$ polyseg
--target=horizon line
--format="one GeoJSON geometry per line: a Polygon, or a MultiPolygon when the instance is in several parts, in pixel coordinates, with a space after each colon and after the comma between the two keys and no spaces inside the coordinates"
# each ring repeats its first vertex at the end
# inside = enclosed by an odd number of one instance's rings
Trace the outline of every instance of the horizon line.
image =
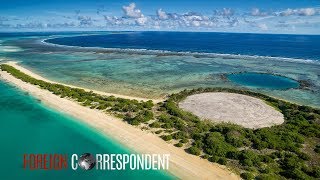
{"type": "Polygon", "coordinates": [[[200,33],[217,33],[236,34],[256,34],[275,35],[305,35],[316,36],[320,36],[320,34],[316,34],[310,33],[306,34],[300,33],[288,33],[268,32],[240,32],[220,31],[202,31],[182,30],[43,30],[45,31],[37,30],[25,30],[27,31],[21,30],[23,31],[16,30],[10,31],[12,30],[4,31],[0,30],[0,33],[58,33],[69,32],[73,33],[92,32],[181,32],[200,33]]]}

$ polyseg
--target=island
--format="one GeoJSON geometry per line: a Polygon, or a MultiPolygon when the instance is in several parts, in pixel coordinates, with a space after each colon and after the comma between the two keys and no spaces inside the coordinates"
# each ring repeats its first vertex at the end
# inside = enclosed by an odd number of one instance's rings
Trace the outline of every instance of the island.
{"type": "MultiPolygon", "coordinates": [[[[169,172],[182,179],[244,179],[279,179],[284,178],[303,179],[320,177],[319,153],[320,137],[320,109],[299,105],[258,93],[240,89],[216,88],[202,88],[186,90],[173,94],[162,100],[152,100],[108,94],[54,82],[37,75],[31,73],[17,64],[12,62],[1,64],[0,74],[2,79],[11,83],[41,100],[45,104],[65,113],[70,114],[101,133],[114,138],[128,147],[142,153],[158,153],[171,154],[169,172]],[[236,121],[227,120],[226,122],[210,120],[211,115],[203,117],[184,105],[191,99],[195,102],[191,107],[198,107],[196,102],[199,98],[192,99],[192,97],[199,95],[207,95],[209,92],[211,96],[204,98],[212,100],[212,93],[222,95],[222,99],[227,99],[231,97],[245,97],[246,101],[253,104],[259,102],[258,108],[264,112],[270,112],[263,120],[269,119],[271,123],[266,123],[262,126],[257,125],[249,126],[237,125],[236,121]]],[[[231,108],[232,100],[227,103],[221,103],[222,109],[227,105],[231,108]]],[[[210,110],[220,108],[216,103],[210,110]]],[[[254,122],[255,116],[252,116],[250,121],[254,122]]],[[[256,107],[249,111],[254,112],[256,107]]],[[[246,114],[241,118],[246,119],[246,114]]]]}

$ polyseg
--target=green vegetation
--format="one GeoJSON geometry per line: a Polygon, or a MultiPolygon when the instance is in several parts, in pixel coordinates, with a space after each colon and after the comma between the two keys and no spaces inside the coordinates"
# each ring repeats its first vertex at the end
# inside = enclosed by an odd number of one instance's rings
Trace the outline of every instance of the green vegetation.
{"type": "Polygon", "coordinates": [[[162,138],[162,139],[166,141],[172,140],[172,136],[170,135],[164,135],[160,137],[162,138]]]}
{"type": "Polygon", "coordinates": [[[222,165],[226,165],[227,163],[227,159],[223,157],[219,158],[219,160],[217,162],[222,165]]]}
{"type": "Polygon", "coordinates": [[[175,144],[176,147],[182,147],[183,145],[183,144],[179,142],[180,143],[175,144]]]}
{"type": "Polygon", "coordinates": [[[249,180],[254,179],[254,175],[251,173],[245,172],[247,173],[243,173],[241,174],[241,178],[246,179],[244,180],[249,180]]]}
{"type": "Polygon", "coordinates": [[[320,154],[320,145],[317,145],[314,150],[315,152],[320,154]]]}
{"type": "Polygon", "coordinates": [[[191,146],[188,150],[187,148],[187,152],[189,152],[191,154],[196,155],[200,155],[201,153],[200,149],[194,146],[191,146]]]}
{"type": "Polygon", "coordinates": [[[308,106],[302,106],[277,99],[258,93],[244,90],[221,88],[202,88],[190,90],[185,90],[177,94],[173,94],[163,103],[154,104],[150,101],[145,102],[141,101],[118,98],[111,96],[104,96],[91,92],[87,92],[82,89],[69,87],[58,84],[54,84],[35,79],[8,65],[1,64],[1,69],[24,81],[48,90],[61,97],[66,97],[74,100],[85,106],[107,112],[123,118],[128,123],[134,125],[145,123],[157,134],[166,141],[175,140],[175,146],[185,148],[186,152],[195,155],[200,156],[210,161],[228,165],[240,172],[243,179],[282,179],[286,178],[295,179],[315,179],[320,177],[320,113],[320,109],[316,109],[308,106]],[[242,94],[262,99],[268,104],[283,113],[285,119],[285,123],[281,125],[253,130],[236,125],[225,123],[215,124],[211,122],[201,120],[196,116],[179,108],[178,103],[190,95],[205,92],[226,92],[242,94]],[[304,147],[312,147],[307,149],[304,147]]]}
{"type": "MultiPolygon", "coordinates": [[[[175,118],[184,121],[183,125],[178,126],[173,122],[173,128],[193,140],[192,146],[186,151],[192,154],[199,155],[204,153],[209,156],[207,160],[223,164],[232,163],[241,173],[241,177],[245,179],[279,179],[283,178],[302,179],[308,179],[317,178],[320,164],[319,158],[310,158],[310,152],[303,150],[304,145],[317,144],[320,142],[320,110],[306,106],[301,106],[267,96],[259,93],[242,90],[222,88],[198,88],[200,89],[186,90],[176,94],[172,94],[166,102],[161,106],[167,110],[166,120],[175,118]],[[259,98],[283,113],[285,118],[285,123],[277,126],[254,130],[227,123],[214,124],[210,122],[202,121],[193,114],[183,111],[178,107],[178,103],[187,97],[194,94],[202,93],[204,92],[224,92],[237,93],[259,98]]],[[[317,145],[314,150],[316,152],[320,150],[317,145]]],[[[180,137],[173,136],[175,139],[180,137]]]]}

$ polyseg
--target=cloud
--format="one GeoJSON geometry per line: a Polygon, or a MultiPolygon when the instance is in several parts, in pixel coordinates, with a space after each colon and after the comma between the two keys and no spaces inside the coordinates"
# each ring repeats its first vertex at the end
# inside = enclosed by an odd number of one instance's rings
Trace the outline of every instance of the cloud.
{"type": "Polygon", "coordinates": [[[72,17],[70,16],[63,15],[62,17],[66,19],[72,19],[72,17]]]}
{"type": "Polygon", "coordinates": [[[169,17],[166,12],[161,9],[158,9],[157,11],[157,15],[159,19],[164,20],[168,19],[169,17]]]}
{"type": "Polygon", "coordinates": [[[257,24],[257,27],[262,30],[264,31],[268,30],[268,26],[266,24],[262,23],[263,24],[257,24]]]}
{"type": "Polygon", "coordinates": [[[294,11],[292,9],[288,9],[279,13],[280,16],[289,16],[294,14],[294,11]]]}
{"type": "Polygon", "coordinates": [[[0,16],[0,21],[9,21],[10,19],[8,17],[0,16]]]}
{"type": "Polygon", "coordinates": [[[146,24],[147,20],[146,16],[145,18],[144,15],[143,15],[139,18],[138,18],[135,20],[136,24],[142,26],[146,24]]]}
{"type": "Polygon", "coordinates": [[[250,19],[252,20],[249,20],[245,18],[242,20],[244,20],[243,22],[251,27],[254,27],[255,29],[258,28],[258,30],[262,31],[266,31],[270,29],[269,28],[267,24],[263,22],[261,22],[254,20],[250,19]]]}
{"type": "Polygon", "coordinates": [[[234,14],[234,10],[230,8],[224,8],[221,10],[215,10],[214,13],[216,15],[223,16],[227,17],[235,15],[234,14]]]}
{"type": "Polygon", "coordinates": [[[100,13],[106,12],[105,6],[104,5],[100,5],[97,7],[96,14],[98,15],[102,14],[100,13]]]}
{"type": "Polygon", "coordinates": [[[239,22],[238,18],[236,18],[232,19],[229,23],[229,27],[234,27],[239,25],[240,21],[239,22]]]}
{"type": "Polygon", "coordinates": [[[194,27],[209,26],[213,26],[214,23],[213,23],[209,17],[196,12],[190,12],[180,15],[178,15],[178,18],[176,18],[177,23],[181,26],[186,27],[194,27]]]}
{"type": "Polygon", "coordinates": [[[127,6],[123,6],[122,8],[125,15],[125,17],[132,19],[133,19],[136,25],[143,26],[147,23],[148,19],[144,14],[142,14],[141,10],[136,8],[136,4],[134,3],[132,3],[127,6]]]}
{"type": "Polygon", "coordinates": [[[238,17],[233,17],[234,13],[233,9],[228,8],[224,8],[224,9],[217,11],[215,15],[213,16],[204,15],[200,13],[196,12],[189,12],[181,14],[173,12],[172,13],[159,9],[156,12],[156,16],[146,16],[142,15],[142,16],[139,20],[137,17],[135,21],[137,25],[143,25],[147,27],[151,27],[157,29],[165,28],[168,29],[180,29],[184,28],[205,29],[217,28],[228,27],[236,27],[239,23],[238,17]]]}
{"type": "Polygon", "coordinates": [[[87,16],[78,16],[78,21],[79,19],[80,26],[89,26],[93,25],[93,21],[91,17],[87,16]]]}
{"type": "Polygon", "coordinates": [[[230,8],[223,8],[222,15],[225,16],[233,16],[234,14],[234,10],[233,10],[230,8]]]}
{"type": "Polygon", "coordinates": [[[46,25],[47,28],[70,28],[77,27],[77,25],[73,22],[67,22],[63,23],[51,23],[46,25]]]}
{"type": "Polygon", "coordinates": [[[136,9],[136,4],[134,3],[129,4],[128,6],[124,6],[122,7],[123,11],[127,17],[132,18],[140,18],[144,15],[140,12],[142,11],[138,9],[136,9]]]}
{"type": "Polygon", "coordinates": [[[265,16],[269,15],[265,12],[263,12],[258,8],[254,8],[252,9],[250,14],[252,15],[250,16],[265,16]]]}
{"type": "Polygon", "coordinates": [[[311,16],[316,14],[316,10],[313,8],[303,8],[305,9],[300,9],[298,12],[299,15],[306,16],[311,16]]]}
{"type": "MultiPolygon", "coordinates": [[[[276,30],[279,32],[285,32],[285,30],[294,26],[297,29],[293,30],[297,32],[303,28],[315,29],[320,26],[319,16],[320,14],[320,8],[316,7],[290,9],[285,9],[282,11],[267,11],[256,8],[246,11],[236,11],[232,8],[212,9],[214,13],[201,13],[192,11],[183,13],[172,12],[168,12],[160,8],[152,14],[145,14],[133,3],[122,5],[123,14],[118,16],[112,14],[106,10],[105,6],[101,5],[97,6],[93,9],[79,10],[69,12],[49,12],[51,16],[35,17],[20,17],[16,20],[8,16],[0,16],[0,28],[6,29],[11,28],[26,28],[30,29],[61,28],[102,29],[140,30],[144,29],[171,30],[193,30],[216,31],[251,32],[260,32],[264,31],[273,32],[276,30]]],[[[119,10],[121,14],[121,8],[119,10]]]]}
{"type": "Polygon", "coordinates": [[[108,16],[104,15],[104,19],[106,20],[107,24],[114,25],[119,25],[124,24],[123,21],[123,19],[116,16],[108,16]]]}
{"type": "Polygon", "coordinates": [[[25,23],[9,24],[0,24],[0,28],[7,28],[24,29],[45,29],[66,28],[73,28],[78,26],[73,22],[66,23],[68,22],[62,23],[53,23],[35,22],[29,22],[25,23]]]}
{"type": "Polygon", "coordinates": [[[314,8],[308,8],[292,9],[289,8],[284,11],[277,13],[276,14],[280,16],[289,16],[293,15],[300,16],[312,16],[317,14],[318,12],[319,14],[319,9],[318,11],[314,8]]]}
{"type": "Polygon", "coordinates": [[[33,29],[37,28],[35,29],[42,29],[47,27],[47,24],[46,23],[34,22],[30,22],[26,23],[19,23],[15,25],[15,28],[21,29],[22,28],[33,29]]]}

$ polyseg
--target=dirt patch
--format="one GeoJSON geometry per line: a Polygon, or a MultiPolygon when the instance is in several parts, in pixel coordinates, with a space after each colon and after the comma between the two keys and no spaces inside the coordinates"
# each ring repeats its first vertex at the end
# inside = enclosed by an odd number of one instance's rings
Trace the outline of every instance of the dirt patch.
{"type": "Polygon", "coordinates": [[[203,119],[207,119],[216,122],[228,122],[240,125],[249,128],[258,129],[256,128],[268,127],[281,124],[284,122],[283,114],[278,111],[272,107],[266,104],[263,100],[256,98],[250,96],[232,93],[215,92],[211,93],[203,93],[189,96],[186,99],[179,103],[179,107],[196,115],[203,119]]]}

